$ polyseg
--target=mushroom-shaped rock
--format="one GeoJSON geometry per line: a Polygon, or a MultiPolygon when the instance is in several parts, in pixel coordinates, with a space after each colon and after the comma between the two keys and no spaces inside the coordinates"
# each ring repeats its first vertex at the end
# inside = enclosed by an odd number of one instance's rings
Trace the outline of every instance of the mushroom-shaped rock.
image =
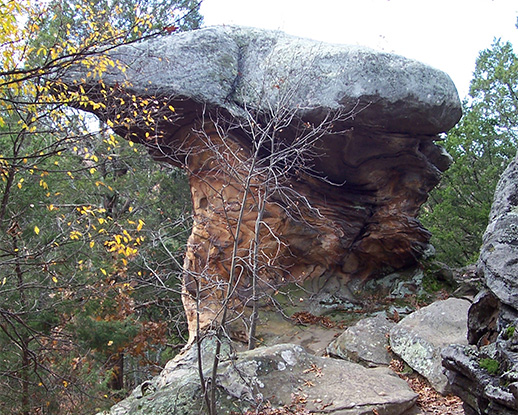
{"type": "Polygon", "coordinates": [[[198,315],[201,328],[222,316],[222,307],[240,311],[257,301],[263,293],[290,282],[303,283],[312,279],[317,290],[329,287],[338,295],[352,291],[348,285],[414,264],[427,245],[431,234],[415,219],[419,209],[451,160],[436,143],[439,134],[453,127],[461,115],[459,96],[450,78],[442,72],[403,57],[354,46],[335,45],[289,36],[277,31],[224,26],[176,34],[118,48],[108,53],[111,65],[100,80],[88,78],[88,69],[77,65],[65,81],[68,91],[80,88],[89,96],[85,105],[125,138],[145,144],[156,158],[184,168],[189,176],[195,220],[187,248],[184,269],[184,303],[193,336],[198,315]]]}

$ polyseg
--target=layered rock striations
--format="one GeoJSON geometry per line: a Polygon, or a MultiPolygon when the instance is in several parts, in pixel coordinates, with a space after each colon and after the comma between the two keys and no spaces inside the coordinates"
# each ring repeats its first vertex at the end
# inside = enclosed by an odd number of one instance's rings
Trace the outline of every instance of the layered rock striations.
{"type": "Polygon", "coordinates": [[[431,234],[416,219],[419,209],[451,160],[436,142],[439,134],[453,127],[462,114],[457,92],[450,78],[440,71],[402,57],[354,46],[334,45],[292,37],[280,32],[227,26],[182,33],[119,48],[108,54],[115,64],[99,80],[87,78],[87,69],[77,68],[66,80],[69,90],[83,88],[94,104],[84,104],[125,138],[145,144],[156,158],[184,168],[189,176],[195,221],[187,248],[184,275],[184,302],[193,338],[198,315],[202,329],[220,316],[223,303],[239,311],[259,297],[253,281],[262,291],[275,290],[285,284],[311,282],[316,291],[328,288],[338,297],[351,297],[359,282],[414,264],[427,246],[431,234]]]}
{"type": "Polygon", "coordinates": [[[483,238],[483,243],[477,269],[484,278],[487,289],[479,294],[470,308],[468,318],[468,334],[469,346],[454,345],[443,351],[443,364],[454,392],[463,399],[466,415],[497,414],[518,414],[518,236],[518,160],[515,159],[504,172],[497,186],[487,228],[483,238]]]}

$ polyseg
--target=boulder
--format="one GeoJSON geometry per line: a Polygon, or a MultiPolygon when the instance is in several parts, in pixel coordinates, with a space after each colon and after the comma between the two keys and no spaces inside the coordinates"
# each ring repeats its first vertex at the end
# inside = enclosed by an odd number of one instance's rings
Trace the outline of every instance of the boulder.
{"type": "Polygon", "coordinates": [[[420,207],[452,160],[436,143],[461,117],[461,106],[455,86],[446,74],[413,60],[360,47],[330,44],[289,36],[281,32],[231,26],[222,26],[175,34],[121,47],[107,52],[111,62],[101,79],[93,78],[88,67],[73,66],[62,83],[55,83],[56,94],[66,93],[74,100],[71,104],[94,112],[124,138],[144,144],[155,158],[185,169],[189,177],[195,221],[186,251],[183,296],[192,342],[198,322],[202,330],[208,328],[226,303],[239,314],[257,300],[258,292],[264,295],[290,283],[312,287],[306,298],[337,298],[344,302],[357,302],[363,282],[412,265],[429,247],[430,234],[416,218],[420,207]],[[89,99],[78,99],[77,91],[85,91],[89,99]],[[226,293],[232,293],[231,302],[225,300],[226,293]]]}
{"type": "Polygon", "coordinates": [[[457,288],[455,289],[454,294],[457,297],[473,299],[475,297],[482,291],[483,291],[485,286],[482,275],[478,271],[476,266],[477,265],[473,264],[454,271],[454,277],[455,283],[457,288]]]}
{"type": "Polygon", "coordinates": [[[443,373],[441,352],[444,347],[454,344],[467,344],[467,317],[470,301],[454,298],[449,299],[435,302],[414,312],[400,321],[390,332],[390,342],[391,350],[398,355],[412,368],[426,378],[437,391],[443,394],[447,392],[447,378],[443,373]]]}
{"type": "Polygon", "coordinates": [[[518,267],[518,162],[515,158],[504,172],[497,186],[487,228],[483,238],[483,243],[478,264],[478,271],[483,277],[487,290],[479,293],[469,311],[468,330],[469,347],[458,345],[446,349],[443,353],[443,362],[453,392],[463,399],[466,415],[513,414],[518,413],[518,329],[518,267]]]}
{"type": "MultiPolygon", "coordinates": [[[[329,111],[358,108],[353,124],[402,133],[432,135],[449,130],[459,121],[461,110],[457,90],[447,74],[417,61],[360,46],[329,44],[318,41],[290,36],[282,32],[235,26],[215,26],[120,47],[109,54],[110,58],[124,65],[124,72],[117,66],[110,68],[102,75],[103,83],[111,85],[125,86],[138,96],[166,96],[172,99],[181,97],[228,110],[236,117],[247,116],[242,112],[246,106],[259,111],[269,111],[280,104],[295,109],[310,119],[317,119],[329,111]],[[283,88],[290,83],[294,86],[289,97],[283,96],[283,88]]],[[[451,159],[447,153],[438,149],[434,154],[435,162],[446,169],[451,159]]],[[[68,71],[67,82],[78,80],[84,81],[86,73],[82,67],[76,67],[76,71],[68,71]]]]}
{"type": "MultiPolygon", "coordinates": [[[[240,413],[245,410],[270,403],[274,408],[295,403],[313,414],[361,415],[379,412],[388,415],[400,415],[413,408],[417,397],[405,382],[387,368],[368,369],[362,366],[341,360],[319,357],[309,354],[300,346],[289,344],[282,344],[226,356],[220,364],[217,377],[217,392],[218,414],[240,413]]],[[[131,396],[111,409],[110,415],[133,415],[156,414],[197,415],[205,410],[202,396],[195,352],[189,352],[192,356],[182,363],[180,357],[156,379],[138,387],[131,396]]],[[[206,377],[210,372],[211,364],[207,364],[206,377]]]]}
{"type": "Polygon", "coordinates": [[[368,367],[388,366],[393,358],[388,351],[389,342],[388,339],[390,331],[396,324],[392,321],[387,319],[383,313],[374,317],[366,318],[361,320],[354,325],[348,328],[336,339],[328,346],[327,351],[330,356],[337,357],[358,363],[368,367]]]}

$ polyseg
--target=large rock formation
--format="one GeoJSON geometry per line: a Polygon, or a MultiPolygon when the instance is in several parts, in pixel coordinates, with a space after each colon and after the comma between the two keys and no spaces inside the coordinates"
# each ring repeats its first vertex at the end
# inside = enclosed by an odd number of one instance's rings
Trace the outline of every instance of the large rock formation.
{"type": "Polygon", "coordinates": [[[478,265],[479,271],[484,277],[488,290],[479,294],[470,309],[468,319],[468,338],[470,346],[455,345],[443,351],[443,364],[447,369],[447,375],[455,393],[463,399],[466,415],[497,414],[518,414],[518,329],[518,232],[518,160],[515,159],[504,172],[497,187],[489,219],[489,223],[483,238],[483,244],[478,265]]]}
{"type": "Polygon", "coordinates": [[[194,224],[185,259],[184,302],[193,339],[198,315],[201,329],[220,317],[223,303],[233,310],[243,310],[258,293],[253,291],[254,279],[262,292],[275,289],[284,284],[310,282],[312,291],[327,290],[337,299],[351,298],[365,280],[414,264],[426,248],[431,234],[416,219],[419,208],[450,162],[450,158],[435,142],[460,119],[461,111],[457,92],[448,75],[415,61],[359,47],[327,44],[289,36],[279,32],[227,26],[176,34],[120,48],[108,53],[115,67],[108,65],[101,81],[87,76],[89,69],[79,67],[66,79],[67,91],[86,91],[88,98],[75,103],[94,112],[124,138],[145,144],[156,158],[184,168],[189,175],[194,213],[194,224]]]}

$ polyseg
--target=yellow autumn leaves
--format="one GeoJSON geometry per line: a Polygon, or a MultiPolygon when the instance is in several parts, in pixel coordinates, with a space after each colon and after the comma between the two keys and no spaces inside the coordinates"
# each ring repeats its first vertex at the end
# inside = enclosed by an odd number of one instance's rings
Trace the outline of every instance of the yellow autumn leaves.
{"type": "MultiPolygon", "coordinates": [[[[127,258],[131,258],[135,256],[138,252],[138,247],[143,242],[143,237],[132,237],[128,231],[124,229],[121,234],[117,234],[113,235],[113,239],[105,241],[104,245],[106,246],[109,252],[114,252],[127,258]]],[[[140,232],[145,224],[143,220],[139,219],[138,224],[136,228],[136,232],[140,232]]]]}
{"type": "MultiPolygon", "coordinates": [[[[86,225],[87,229],[84,233],[76,229],[70,231],[68,236],[71,241],[80,241],[85,240],[90,248],[96,247],[96,240],[94,235],[89,230],[90,227],[97,231],[97,234],[103,234],[110,235],[109,239],[104,241],[103,244],[106,248],[108,252],[114,252],[128,259],[133,258],[138,252],[138,248],[144,240],[144,236],[138,236],[132,235],[128,229],[121,229],[120,232],[112,234],[108,233],[105,227],[98,229],[90,223],[86,225]]],[[[82,206],[75,208],[80,215],[93,216],[99,225],[104,225],[114,220],[109,217],[96,217],[100,213],[104,214],[106,210],[102,208],[94,208],[90,206],[82,206]]],[[[128,219],[128,225],[132,226],[135,233],[141,232],[145,224],[144,220],[133,221],[128,219]]],[[[40,235],[41,230],[36,224],[33,228],[35,235],[40,235]]],[[[48,207],[49,210],[58,210],[53,204],[48,207]]],[[[67,226],[72,226],[73,222],[69,221],[67,226]]],[[[102,269],[101,270],[106,276],[106,271],[102,269]]],[[[129,209],[130,213],[134,209],[129,209]]]]}
{"type": "MultiPolygon", "coordinates": [[[[95,52],[127,41],[128,29],[119,27],[115,22],[123,12],[118,5],[110,10],[110,15],[100,19],[101,14],[107,14],[107,10],[99,10],[91,3],[75,4],[77,14],[84,17],[80,24],[89,28],[78,37],[70,23],[66,23],[63,27],[66,33],[61,42],[57,42],[49,46],[33,41],[48,23],[48,19],[55,20],[57,15],[47,8],[49,2],[32,2],[28,0],[0,0],[0,8],[2,12],[0,18],[0,93],[5,96],[15,96],[34,97],[38,103],[64,103],[74,100],[94,109],[104,107],[103,101],[92,101],[82,86],[76,91],[67,91],[67,86],[59,82],[53,75],[57,69],[63,69],[73,62],[89,68],[88,77],[100,80],[103,74],[111,68],[117,68],[123,72],[127,69],[104,54],[95,52]],[[48,74],[62,89],[62,94],[56,95],[55,84],[41,82],[48,74]],[[38,62],[33,67],[30,62],[38,62]]],[[[141,35],[141,28],[151,28],[153,16],[143,14],[135,18],[131,32],[141,35]]],[[[0,100],[0,128],[6,127],[6,117],[13,111],[11,100],[0,100]]],[[[30,132],[35,132],[35,126],[25,120],[21,127],[30,132]]],[[[34,113],[33,121],[39,117],[37,104],[30,110],[34,113]]]]}

